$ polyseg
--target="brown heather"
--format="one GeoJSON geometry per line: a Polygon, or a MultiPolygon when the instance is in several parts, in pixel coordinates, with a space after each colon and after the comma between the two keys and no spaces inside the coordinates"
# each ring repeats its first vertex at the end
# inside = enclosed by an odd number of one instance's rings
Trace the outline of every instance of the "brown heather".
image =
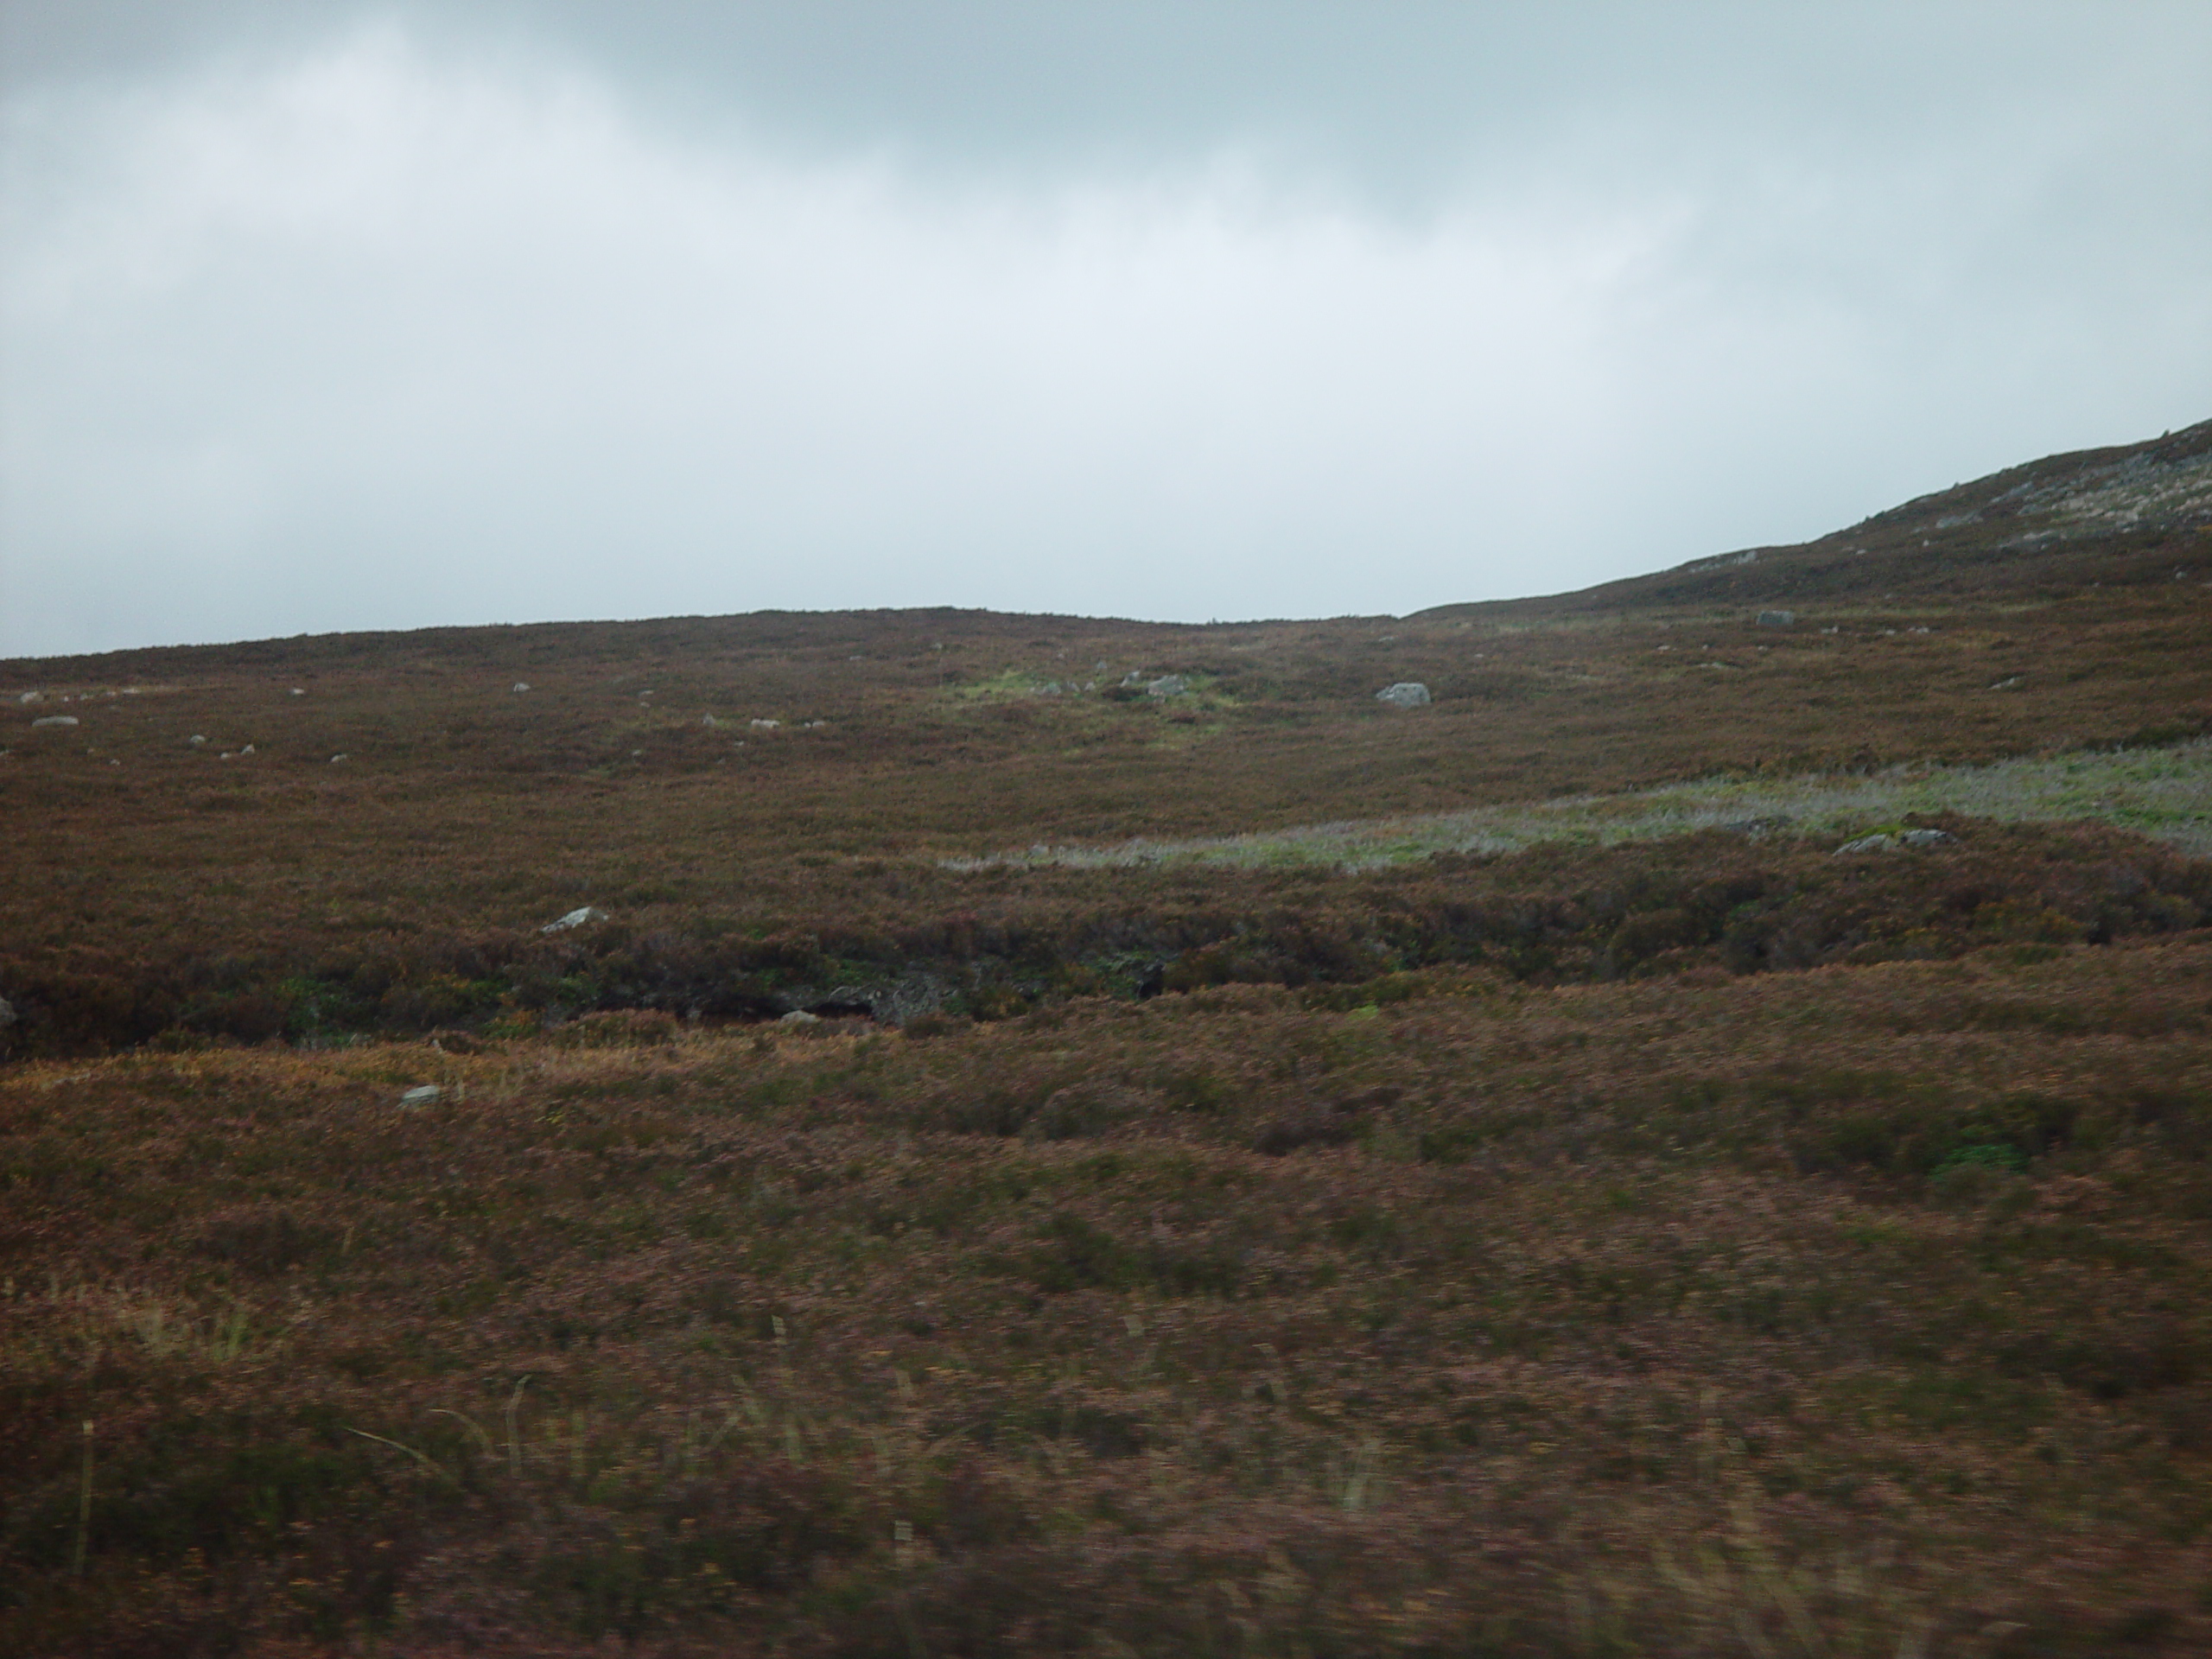
{"type": "Polygon", "coordinates": [[[1560,600],[1385,620],[1185,628],[946,613],[756,618],[320,639],[3,667],[0,782],[10,855],[0,874],[0,1651],[41,1656],[2094,1656],[2212,1649],[2212,869],[2092,801],[2072,823],[1942,817],[1942,845],[1848,857],[1784,824],[1385,865],[981,862],[1036,845],[1227,834],[1707,779],[1777,778],[2191,740],[2212,714],[2212,537],[2191,520],[2031,542],[1987,501],[2109,456],[2037,463],[1796,550],[1560,600]],[[900,1028],[850,1011],[894,983],[940,1005],[900,1028]],[[1105,696],[1135,668],[1194,678],[1185,699],[1105,696]],[[1372,690],[1425,679],[1437,704],[1398,715],[1372,690]],[[541,924],[587,904],[607,918],[548,937],[541,924]]]}

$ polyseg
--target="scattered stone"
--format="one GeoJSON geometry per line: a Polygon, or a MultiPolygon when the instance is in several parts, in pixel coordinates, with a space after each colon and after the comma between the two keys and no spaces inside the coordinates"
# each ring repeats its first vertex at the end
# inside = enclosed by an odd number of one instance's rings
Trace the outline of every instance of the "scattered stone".
{"type": "Polygon", "coordinates": [[[335,764],[344,762],[349,760],[349,754],[343,753],[333,754],[330,759],[330,764],[335,764]]]}
{"type": "Polygon", "coordinates": [[[1408,709],[1430,704],[1433,701],[1430,690],[1424,683],[1395,683],[1375,694],[1377,700],[1395,708],[1408,709]]]}
{"type": "Polygon", "coordinates": [[[750,727],[756,729],[772,730],[779,728],[781,722],[775,719],[753,718],[749,721],[750,727]]]}
{"type": "Polygon", "coordinates": [[[531,689],[529,683],[518,681],[512,685],[512,691],[515,694],[521,694],[529,692],[531,689]]]}
{"type": "Polygon", "coordinates": [[[717,728],[721,722],[710,712],[702,715],[701,725],[708,728],[717,728]]]}
{"type": "Polygon", "coordinates": [[[1992,684],[1987,689],[1992,691],[2002,690],[2014,688],[2021,684],[2023,677],[2016,675],[2005,678],[1992,684]]]}
{"type": "Polygon", "coordinates": [[[289,695],[296,697],[302,696],[306,694],[303,688],[295,687],[290,689],[289,695]]]}
{"type": "Polygon", "coordinates": [[[549,935],[570,930],[607,918],[606,912],[594,907],[588,906],[575,909],[542,926],[540,930],[541,933],[549,935]]]}
{"type": "Polygon", "coordinates": [[[822,1023],[820,1017],[806,1010],[793,1010],[780,1016],[778,1023],[785,1027],[801,1027],[815,1026],[822,1023]]]}
{"type": "Polygon", "coordinates": [[[1895,833],[1878,833],[1851,841],[1835,849],[1836,855],[1894,851],[1910,849],[1925,849],[1951,843],[1956,839],[1948,832],[1938,829],[1907,829],[1895,833]]]}
{"type": "Polygon", "coordinates": [[[19,704],[29,706],[43,702],[43,693],[35,690],[22,692],[17,698],[19,704]]]}
{"type": "Polygon", "coordinates": [[[1170,674],[1151,681],[1145,688],[1147,696],[1160,700],[1186,695],[1190,689],[1186,678],[1181,675],[1170,674]]]}
{"type": "Polygon", "coordinates": [[[442,1089],[437,1084],[424,1084],[408,1089],[399,1096],[399,1103],[404,1108],[416,1108],[435,1103],[442,1097],[442,1089]]]}
{"type": "Polygon", "coordinates": [[[74,728],[81,724],[78,717],[67,715],[48,715],[35,719],[31,723],[34,728],[74,728]]]}
{"type": "Polygon", "coordinates": [[[205,735],[194,734],[187,740],[189,746],[198,747],[205,746],[208,741],[205,735]]]}
{"type": "Polygon", "coordinates": [[[1794,612],[1777,609],[1762,611],[1758,615],[1757,621],[1758,626],[1786,628],[1793,626],[1796,620],[1794,612]]]}

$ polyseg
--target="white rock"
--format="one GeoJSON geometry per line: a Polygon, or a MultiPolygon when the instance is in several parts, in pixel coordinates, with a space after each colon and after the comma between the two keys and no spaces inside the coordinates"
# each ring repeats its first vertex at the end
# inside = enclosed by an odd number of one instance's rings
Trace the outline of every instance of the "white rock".
{"type": "Polygon", "coordinates": [[[417,1107],[435,1103],[442,1097],[442,1090],[438,1084],[424,1084],[408,1089],[399,1096],[399,1103],[404,1107],[417,1107]]]}
{"type": "Polygon", "coordinates": [[[1949,843],[1955,838],[1947,832],[1936,829],[1910,829],[1901,832],[1897,839],[1905,846],[1910,848],[1925,848],[1949,843]]]}
{"type": "Polygon", "coordinates": [[[1376,700],[1403,710],[1430,704],[1433,699],[1429,690],[1424,683],[1395,683],[1377,692],[1376,700]]]}
{"type": "Polygon", "coordinates": [[[1185,676],[1170,674],[1151,681],[1145,688],[1147,697],[1162,700],[1188,694],[1190,688],[1185,676]]]}
{"type": "Polygon", "coordinates": [[[330,760],[331,765],[346,761],[350,758],[348,754],[342,753],[333,754],[330,760]]]}
{"type": "Polygon", "coordinates": [[[295,687],[290,689],[289,695],[296,697],[302,696],[306,695],[303,688],[295,687]]]}
{"type": "Polygon", "coordinates": [[[37,690],[28,690],[20,694],[17,698],[18,704],[26,705],[36,704],[43,701],[43,694],[37,690]]]}
{"type": "Polygon", "coordinates": [[[524,682],[518,682],[513,684],[512,690],[514,694],[528,693],[531,688],[529,683],[524,682]]]}
{"type": "Polygon", "coordinates": [[[208,741],[205,735],[194,734],[187,740],[190,747],[204,747],[208,741]]]}
{"type": "Polygon", "coordinates": [[[783,1014],[777,1023],[791,1027],[805,1027],[821,1024],[820,1017],[804,1010],[794,1010],[783,1014]]]}
{"type": "Polygon", "coordinates": [[[593,922],[606,919],[606,912],[594,907],[587,906],[572,911],[540,928],[541,934],[552,934],[585,925],[593,922]]]}
{"type": "Polygon", "coordinates": [[[67,715],[49,715],[35,719],[32,722],[33,728],[75,728],[80,723],[77,717],[67,715]]]}
{"type": "Polygon", "coordinates": [[[252,744],[249,743],[238,752],[241,757],[253,755],[256,752],[256,747],[252,744]]]}
{"type": "Polygon", "coordinates": [[[718,727],[721,722],[711,713],[707,713],[702,716],[701,723],[703,728],[712,728],[718,727]]]}
{"type": "Polygon", "coordinates": [[[778,719],[753,718],[749,721],[750,727],[756,729],[771,730],[779,728],[781,722],[778,719]]]}

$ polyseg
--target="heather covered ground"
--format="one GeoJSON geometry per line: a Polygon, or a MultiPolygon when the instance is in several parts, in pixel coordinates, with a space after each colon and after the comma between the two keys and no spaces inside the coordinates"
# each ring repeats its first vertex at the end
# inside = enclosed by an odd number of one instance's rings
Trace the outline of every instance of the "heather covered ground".
{"type": "Polygon", "coordinates": [[[309,1052],[235,1049],[19,1065],[4,1078],[6,1606],[21,1651],[1520,1653],[2194,1652],[2211,1636],[2212,945],[2201,931],[2168,941],[1990,949],[1959,960],[1542,988],[1440,970],[1326,989],[1242,986],[1128,1003],[1096,998],[916,1036],[846,1025],[689,1030],[664,1015],[607,1014],[531,1039],[309,1052]]]}
{"type": "Polygon", "coordinates": [[[1570,596],[1389,618],[1184,626],[944,612],[749,617],[314,639],[0,667],[0,1649],[33,1655],[1507,1655],[2075,1656],[2212,1649],[2212,545],[2201,508],[2206,427],[2152,447],[2016,469],[1827,537],[1570,596]],[[1401,711],[1374,692],[1413,679],[1435,700],[1401,711]]]}

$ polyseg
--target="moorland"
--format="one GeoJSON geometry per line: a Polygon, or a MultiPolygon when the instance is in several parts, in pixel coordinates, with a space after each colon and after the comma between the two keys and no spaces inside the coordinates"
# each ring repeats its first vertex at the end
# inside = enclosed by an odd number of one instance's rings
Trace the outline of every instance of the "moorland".
{"type": "Polygon", "coordinates": [[[1579,594],[1386,617],[1186,626],[952,611],[782,614],[332,636],[0,664],[0,1646],[28,1654],[2186,1654],[2212,1635],[2212,423],[2145,443],[2031,462],[1798,546],[1751,549],[1579,594]]]}

